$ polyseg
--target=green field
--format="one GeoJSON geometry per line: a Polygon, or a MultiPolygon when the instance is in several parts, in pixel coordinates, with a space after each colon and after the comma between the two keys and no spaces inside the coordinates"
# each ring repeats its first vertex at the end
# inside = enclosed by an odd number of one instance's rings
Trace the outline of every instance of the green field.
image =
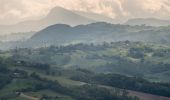
{"type": "MultiPolygon", "coordinates": [[[[114,96],[111,98],[115,97],[115,94],[120,92],[115,91],[107,92],[111,90],[106,87],[106,91],[103,87],[113,86],[115,88],[117,85],[109,83],[112,77],[108,75],[112,75],[120,77],[120,80],[120,81],[135,82],[138,84],[148,84],[149,87],[150,84],[155,85],[148,82],[157,82],[161,83],[170,82],[169,76],[170,74],[170,46],[166,45],[150,43],[134,42],[124,41],[126,42],[105,43],[100,45],[84,44],[70,45],[62,47],[50,47],[35,49],[20,49],[5,51],[6,52],[0,51],[0,62],[2,69],[0,75],[3,77],[9,77],[12,79],[5,84],[0,85],[0,96],[2,99],[7,98],[10,100],[34,100],[44,98],[48,100],[76,100],[82,98],[80,96],[86,96],[86,98],[93,98],[103,92],[109,94],[105,94],[100,98],[114,96]],[[99,94],[90,95],[89,92],[96,90],[97,88],[99,94]],[[99,81],[97,79],[101,73],[104,77],[99,81]],[[139,78],[141,78],[148,80],[144,81],[139,78]],[[103,84],[102,79],[106,79],[103,84]],[[121,80],[125,78],[127,80],[121,80]],[[125,75],[126,77],[120,75],[125,75]],[[145,83],[140,83],[143,81],[145,83]]],[[[161,91],[165,91],[165,88],[170,88],[166,85],[159,84],[161,91]]],[[[167,94],[160,94],[161,96],[167,96],[167,94]]],[[[154,94],[159,95],[159,93],[152,92],[154,94]]],[[[122,86],[118,86],[119,88],[123,88],[122,86]]],[[[121,97],[123,95],[116,94],[121,97]]],[[[138,91],[144,91],[139,89],[138,91]]],[[[149,93],[153,91],[150,90],[149,93]]]]}

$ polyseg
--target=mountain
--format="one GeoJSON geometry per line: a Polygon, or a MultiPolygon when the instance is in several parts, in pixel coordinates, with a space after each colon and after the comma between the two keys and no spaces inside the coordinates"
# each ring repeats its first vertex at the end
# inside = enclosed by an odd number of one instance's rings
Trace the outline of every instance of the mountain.
{"type": "Polygon", "coordinates": [[[151,26],[133,26],[127,25],[113,24],[102,22],[96,22],[98,23],[93,23],[85,25],[72,26],[64,24],[57,24],[49,26],[46,28],[34,34],[32,37],[25,41],[8,42],[4,43],[0,43],[1,45],[1,49],[5,49],[20,48],[18,47],[25,48],[35,48],[54,45],[64,45],[82,43],[91,43],[100,44],[104,42],[111,42],[124,41],[128,40],[131,41],[135,41],[150,42],[167,44],[170,43],[170,26],[153,27],[151,26]]]}
{"type": "Polygon", "coordinates": [[[55,7],[55,8],[51,10],[51,12],[47,15],[46,20],[50,20],[52,24],[56,24],[56,22],[62,24],[67,24],[73,26],[82,24],[86,24],[91,23],[96,21],[94,20],[92,20],[90,19],[75,13],[73,11],[64,9],[64,8],[59,7],[55,7]]]}
{"type": "Polygon", "coordinates": [[[140,25],[153,26],[165,26],[170,25],[170,20],[164,20],[153,18],[137,18],[135,19],[130,19],[124,24],[129,25],[140,25]]]}
{"type": "Polygon", "coordinates": [[[96,22],[98,23],[93,23],[91,24],[74,26],[74,27],[64,24],[58,24],[50,26],[38,32],[34,35],[27,41],[23,44],[25,45],[22,44],[22,46],[35,47],[39,47],[53,45],[63,45],[81,43],[101,43],[105,41],[107,42],[124,41],[128,40],[131,41],[140,41],[149,42],[166,43],[170,43],[170,35],[169,30],[170,32],[170,27],[161,27],[141,26],[134,26],[115,24],[111,24],[103,22],[96,22]]]}
{"type": "Polygon", "coordinates": [[[54,8],[49,12],[47,16],[39,20],[33,20],[21,22],[17,24],[13,25],[0,25],[0,33],[2,34],[22,32],[37,31],[42,29],[48,26],[55,24],[61,24],[59,23],[71,25],[73,26],[81,24],[88,24],[96,21],[91,19],[90,19],[83,16],[77,14],[72,11],[59,7],[56,7],[54,8]]]}

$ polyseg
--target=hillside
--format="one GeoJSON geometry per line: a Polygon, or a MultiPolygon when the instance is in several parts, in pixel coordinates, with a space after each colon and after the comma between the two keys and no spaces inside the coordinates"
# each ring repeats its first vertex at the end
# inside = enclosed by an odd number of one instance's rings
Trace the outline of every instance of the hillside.
{"type": "Polygon", "coordinates": [[[7,51],[1,51],[0,54],[0,99],[17,100],[23,100],[27,99],[30,100],[43,98],[51,100],[59,99],[60,100],[80,100],[78,99],[89,100],[111,100],[109,99],[122,100],[156,100],[170,100],[169,96],[170,92],[169,83],[164,83],[170,81],[169,78],[169,56],[170,46],[168,45],[155,44],[138,42],[132,42],[127,41],[123,42],[118,42],[106,43],[106,42],[101,45],[87,44],[82,44],[63,46],[55,47],[55,46],[33,49],[15,49],[7,51]]]}
{"type": "Polygon", "coordinates": [[[0,100],[170,100],[170,0],[0,0],[0,100]]]}
{"type": "Polygon", "coordinates": [[[141,41],[146,42],[165,43],[169,43],[170,41],[169,39],[170,33],[169,34],[170,27],[158,27],[138,26],[133,26],[125,25],[111,24],[103,22],[97,22],[99,23],[94,23],[86,25],[80,25],[73,27],[63,24],[58,24],[50,26],[38,32],[34,35],[29,40],[24,43],[24,46],[33,47],[39,47],[53,45],[63,45],[81,43],[97,43],[97,44],[101,43],[105,41],[107,42],[124,41],[128,40],[131,41],[141,41]]]}
{"type": "Polygon", "coordinates": [[[94,71],[98,73],[114,73],[131,76],[136,76],[143,77],[152,81],[158,82],[156,81],[170,82],[169,77],[170,70],[169,66],[170,52],[170,46],[168,45],[159,44],[142,42],[132,42],[127,41],[123,42],[117,42],[107,43],[105,42],[100,45],[90,44],[82,44],[63,46],[51,46],[47,48],[46,47],[35,50],[23,49],[14,52],[14,51],[11,53],[17,53],[16,57],[12,59],[24,60],[32,62],[46,63],[51,64],[57,66],[61,66],[62,68],[71,69],[79,68],[88,69],[94,71]]]}
{"type": "Polygon", "coordinates": [[[54,45],[57,46],[61,45],[65,45],[81,43],[89,43],[100,44],[104,42],[108,42],[127,41],[125,40],[132,41],[137,41],[146,42],[167,44],[170,43],[170,35],[169,30],[170,32],[170,27],[168,26],[155,27],[147,26],[134,26],[115,24],[111,24],[103,22],[96,22],[98,23],[94,23],[85,25],[72,26],[64,24],[57,24],[49,26],[46,28],[36,33],[30,38],[25,41],[19,41],[0,43],[1,45],[0,49],[3,50],[12,49],[17,47],[20,48],[35,48],[54,45]]]}

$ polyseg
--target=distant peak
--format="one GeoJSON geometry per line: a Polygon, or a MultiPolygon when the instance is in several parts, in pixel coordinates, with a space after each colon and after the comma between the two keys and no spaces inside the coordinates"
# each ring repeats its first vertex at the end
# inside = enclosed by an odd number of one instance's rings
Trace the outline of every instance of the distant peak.
{"type": "Polygon", "coordinates": [[[52,8],[49,14],[51,13],[55,13],[59,12],[68,11],[68,10],[62,7],[57,6],[53,8],[52,8]]]}
{"type": "Polygon", "coordinates": [[[47,17],[52,18],[60,15],[61,16],[68,15],[66,14],[71,14],[72,12],[71,11],[61,7],[56,6],[58,7],[56,7],[52,8],[50,12],[48,13],[47,17]]]}

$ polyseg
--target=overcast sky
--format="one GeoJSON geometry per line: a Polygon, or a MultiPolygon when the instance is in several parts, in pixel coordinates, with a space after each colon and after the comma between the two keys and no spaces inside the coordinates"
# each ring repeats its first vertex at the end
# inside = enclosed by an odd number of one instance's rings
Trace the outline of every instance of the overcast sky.
{"type": "Polygon", "coordinates": [[[162,19],[170,19],[170,0],[0,0],[0,24],[6,24],[17,23],[17,22],[25,20],[38,19],[46,15],[50,10],[56,6],[60,6],[65,8],[67,9],[83,11],[88,11],[102,14],[110,17],[115,19],[117,18],[121,18],[123,19],[145,17],[143,18],[150,17],[154,17],[162,19]]]}

